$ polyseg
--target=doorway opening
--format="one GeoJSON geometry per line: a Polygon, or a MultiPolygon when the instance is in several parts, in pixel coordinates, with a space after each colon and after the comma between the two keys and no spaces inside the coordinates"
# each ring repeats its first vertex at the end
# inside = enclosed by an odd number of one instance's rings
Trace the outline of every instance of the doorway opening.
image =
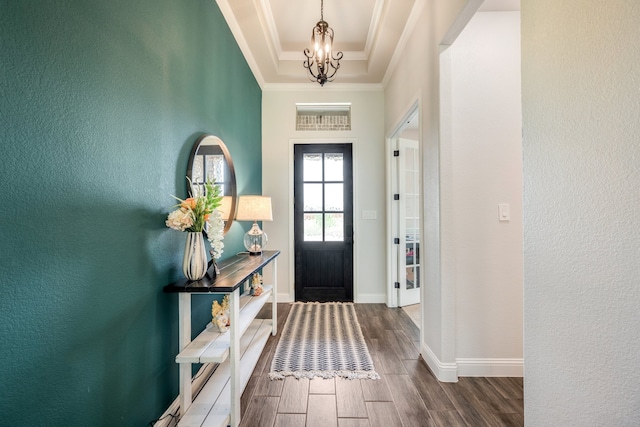
{"type": "Polygon", "coordinates": [[[420,261],[421,241],[421,176],[420,129],[418,105],[416,104],[410,110],[390,140],[392,153],[391,164],[391,186],[393,197],[391,209],[391,217],[393,240],[393,245],[391,249],[392,279],[397,306],[402,307],[416,324],[420,328],[421,306],[421,288],[423,274],[420,261]]]}

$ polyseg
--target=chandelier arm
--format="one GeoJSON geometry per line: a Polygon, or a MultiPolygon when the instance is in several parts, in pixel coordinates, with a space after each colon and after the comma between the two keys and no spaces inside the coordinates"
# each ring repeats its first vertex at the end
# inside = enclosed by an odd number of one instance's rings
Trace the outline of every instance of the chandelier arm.
{"type": "MultiPolygon", "coordinates": [[[[311,64],[313,64],[315,56],[307,47],[303,52],[307,59],[311,64]]],[[[306,60],[305,62],[307,62],[306,60]]]]}
{"type": "Polygon", "coordinates": [[[337,71],[338,71],[339,67],[339,64],[337,67],[333,67],[333,72],[325,77],[328,79],[326,80],[330,82],[333,81],[337,71]]]}
{"type": "Polygon", "coordinates": [[[315,73],[314,75],[313,68],[312,70],[311,66],[307,66],[306,64],[303,64],[305,68],[307,68],[309,70],[309,74],[315,79],[317,78],[316,75],[315,73]]]}
{"type": "Polygon", "coordinates": [[[307,56],[307,60],[303,61],[303,67],[307,69],[309,72],[307,75],[310,81],[316,81],[319,79],[318,78],[314,73],[312,68],[314,64],[313,57],[307,55],[308,49],[305,49],[305,55],[307,56]]]}
{"type": "Polygon", "coordinates": [[[337,52],[335,56],[332,55],[332,57],[330,61],[329,60],[329,64],[334,71],[332,72],[330,77],[332,78],[340,67],[340,63],[339,62],[341,58],[342,60],[343,54],[342,52],[337,52]]]}

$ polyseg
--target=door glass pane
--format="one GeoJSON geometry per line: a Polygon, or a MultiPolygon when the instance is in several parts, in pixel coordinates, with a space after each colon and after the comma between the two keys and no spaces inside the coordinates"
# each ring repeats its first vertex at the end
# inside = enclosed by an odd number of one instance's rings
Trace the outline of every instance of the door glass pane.
{"type": "Polygon", "coordinates": [[[406,269],[407,273],[406,278],[406,289],[413,289],[418,288],[420,287],[419,280],[419,267],[407,267],[406,269]]]}
{"type": "Polygon", "coordinates": [[[405,205],[406,217],[409,218],[413,218],[417,217],[416,201],[414,196],[406,195],[405,198],[405,205]]]}
{"type": "Polygon", "coordinates": [[[417,192],[417,180],[415,176],[417,174],[413,173],[407,173],[406,181],[405,183],[406,189],[406,193],[411,194],[416,194],[417,192]]]}
{"type": "Polygon", "coordinates": [[[412,149],[414,148],[407,147],[406,149],[405,164],[406,171],[412,171],[416,169],[415,164],[417,149],[412,149]]]}
{"type": "Polygon", "coordinates": [[[304,213],[304,241],[322,241],[322,214],[314,214],[304,213]]]}
{"type": "Polygon", "coordinates": [[[322,184],[311,183],[304,183],[304,200],[303,211],[322,211],[322,184]]]}
{"type": "Polygon", "coordinates": [[[303,155],[303,181],[322,181],[322,154],[318,153],[307,153],[303,155]]]}
{"type": "Polygon", "coordinates": [[[342,153],[325,153],[325,181],[343,181],[344,157],[342,153]]]}
{"type": "Polygon", "coordinates": [[[344,241],[344,214],[340,213],[333,213],[329,214],[325,214],[325,241],[344,241]]]}
{"type": "Polygon", "coordinates": [[[340,183],[339,184],[325,184],[325,211],[344,211],[344,207],[343,188],[344,184],[340,183]]]}

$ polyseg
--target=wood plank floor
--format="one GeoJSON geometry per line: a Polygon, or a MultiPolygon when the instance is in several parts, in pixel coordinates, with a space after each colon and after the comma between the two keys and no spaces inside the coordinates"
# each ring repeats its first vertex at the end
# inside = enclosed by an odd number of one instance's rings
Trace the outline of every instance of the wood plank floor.
{"type": "MultiPolygon", "coordinates": [[[[419,330],[403,310],[387,308],[384,304],[355,304],[358,318],[377,372],[381,375],[381,380],[303,379],[268,380],[268,372],[280,333],[275,337],[270,337],[242,397],[242,427],[332,427],[360,427],[467,426],[471,427],[524,426],[522,378],[460,378],[459,383],[441,383],[433,375],[419,355],[419,330]]],[[[278,332],[282,331],[291,304],[278,304],[278,332]]],[[[268,304],[257,317],[267,318],[271,315],[268,304]]]]}

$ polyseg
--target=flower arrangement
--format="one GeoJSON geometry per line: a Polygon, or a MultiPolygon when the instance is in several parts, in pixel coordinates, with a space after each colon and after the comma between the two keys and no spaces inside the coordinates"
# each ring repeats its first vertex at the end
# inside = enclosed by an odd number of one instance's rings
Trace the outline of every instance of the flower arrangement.
{"type": "Polygon", "coordinates": [[[198,196],[194,196],[193,185],[190,179],[187,177],[191,191],[188,198],[183,200],[175,196],[172,196],[180,202],[175,210],[170,213],[165,222],[166,226],[177,231],[196,232],[206,232],[207,238],[211,244],[211,253],[213,258],[219,258],[223,251],[224,244],[222,244],[224,224],[221,213],[217,208],[221,206],[222,196],[218,186],[208,181],[204,185],[204,190],[202,195],[198,196]]]}
{"type": "Polygon", "coordinates": [[[216,209],[209,215],[208,221],[207,234],[207,238],[210,243],[211,248],[210,252],[213,259],[218,259],[222,254],[224,246],[223,240],[224,234],[224,223],[221,212],[216,209]]]}

